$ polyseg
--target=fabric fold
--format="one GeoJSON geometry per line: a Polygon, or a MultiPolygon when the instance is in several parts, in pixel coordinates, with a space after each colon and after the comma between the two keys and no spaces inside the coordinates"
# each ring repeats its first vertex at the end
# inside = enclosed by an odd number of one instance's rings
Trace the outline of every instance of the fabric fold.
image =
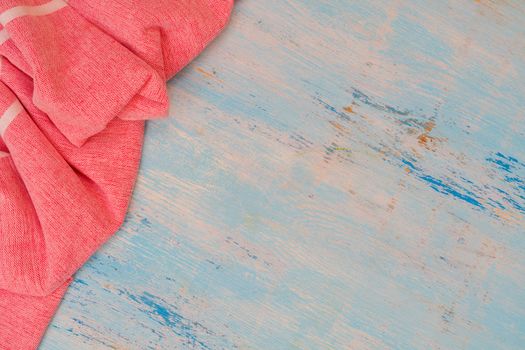
{"type": "Polygon", "coordinates": [[[144,120],[165,116],[168,106],[165,81],[191,61],[224,28],[232,6],[233,0],[160,0],[154,3],[146,0],[70,0],[67,4],[61,0],[0,0],[0,138],[0,349],[19,350],[35,349],[73,274],[119,227],[124,220],[139,167],[144,131],[144,120]]]}
{"type": "Polygon", "coordinates": [[[21,97],[27,109],[20,107],[17,114],[1,134],[12,162],[3,166],[0,187],[3,191],[4,205],[10,208],[9,215],[0,215],[0,225],[2,232],[0,239],[0,289],[28,295],[46,295],[53,291],[75,272],[107,238],[117,230],[124,218],[139,165],[143,133],[143,123],[115,120],[103,131],[78,148],[68,142],[49,119],[33,105],[27,93],[31,91],[31,80],[5,60],[2,66],[1,77],[4,82],[11,83],[16,95],[4,83],[0,83],[0,114],[22,105],[17,96],[21,97]]]}
{"type": "Polygon", "coordinates": [[[27,296],[0,290],[0,315],[14,315],[17,317],[8,317],[0,316],[0,350],[28,350],[37,348],[45,332],[47,327],[63,297],[69,285],[71,280],[67,280],[65,284],[61,286],[51,294],[43,297],[27,296]]]}
{"type": "Polygon", "coordinates": [[[171,78],[201,52],[216,36],[225,26],[232,10],[233,0],[157,0],[153,2],[148,0],[93,0],[89,1],[81,0],[69,0],[68,4],[79,12],[88,20],[106,33],[117,40],[154,68],[167,79],[171,78]]]}
{"type": "MultiPolygon", "coordinates": [[[[64,6],[57,6],[50,8],[56,10],[44,15],[34,15],[35,9],[47,5],[21,6],[12,7],[0,14],[0,21],[4,16],[11,20],[1,23],[9,34],[10,39],[21,55],[34,81],[33,101],[36,107],[47,114],[65,137],[76,146],[80,146],[90,137],[103,130],[112,119],[119,118],[133,120],[152,119],[166,116],[168,109],[168,102],[165,80],[149,65],[117,41],[81,16],[72,8],[59,0],[64,6]],[[15,11],[16,16],[10,13],[18,8],[27,9],[15,11]]],[[[10,60],[11,54],[5,51],[5,56],[10,60]]]]}

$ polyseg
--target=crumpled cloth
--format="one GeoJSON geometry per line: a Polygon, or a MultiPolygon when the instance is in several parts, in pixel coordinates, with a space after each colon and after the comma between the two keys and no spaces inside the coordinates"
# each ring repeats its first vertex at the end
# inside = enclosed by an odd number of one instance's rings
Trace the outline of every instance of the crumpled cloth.
{"type": "Polygon", "coordinates": [[[0,322],[0,350],[36,349],[75,272],[119,227],[124,219],[137,175],[141,154],[145,120],[166,116],[168,108],[166,81],[192,60],[226,26],[234,0],[68,0],[0,0],[0,322]]]}

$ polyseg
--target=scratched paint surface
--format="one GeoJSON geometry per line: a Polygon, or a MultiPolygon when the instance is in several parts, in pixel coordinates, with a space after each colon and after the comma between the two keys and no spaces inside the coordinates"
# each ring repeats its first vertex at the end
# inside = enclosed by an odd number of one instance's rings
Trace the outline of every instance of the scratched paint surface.
{"type": "Polygon", "coordinates": [[[343,0],[261,1],[239,0],[229,29],[196,61],[169,83],[173,109],[169,120],[149,122],[141,171],[127,220],[115,237],[79,272],[41,346],[43,350],[104,349],[520,349],[525,345],[525,3],[517,0],[399,1],[357,1],[343,0]]]}

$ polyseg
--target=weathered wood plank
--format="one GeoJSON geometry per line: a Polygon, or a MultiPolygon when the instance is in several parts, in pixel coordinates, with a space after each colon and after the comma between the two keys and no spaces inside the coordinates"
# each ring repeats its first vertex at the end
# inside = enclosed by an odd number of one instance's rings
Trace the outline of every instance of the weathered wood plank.
{"type": "Polygon", "coordinates": [[[149,123],[142,167],[130,213],[122,230],[96,255],[78,275],[42,345],[42,349],[519,349],[525,344],[525,27],[525,3],[518,1],[352,1],[348,0],[258,1],[239,0],[228,30],[197,60],[169,84],[173,107],[171,119],[149,123]]]}

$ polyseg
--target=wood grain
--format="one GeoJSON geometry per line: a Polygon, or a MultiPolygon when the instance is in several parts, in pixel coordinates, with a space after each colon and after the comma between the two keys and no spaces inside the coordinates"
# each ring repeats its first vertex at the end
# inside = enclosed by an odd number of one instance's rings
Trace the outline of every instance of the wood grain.
{"type": "Polygon", "coordinates": [[[173,105],[170,119],[148,123],[143,162],[132,205],[122,230],[79,272],[41,346],[43,350],[100,349],[523,349],[525,338],[525,3],[517,0],[397,1],[354,1],[346,0],[258,1],[237,1],[230,26],[212,47],[168,84],[173,105]]]}

